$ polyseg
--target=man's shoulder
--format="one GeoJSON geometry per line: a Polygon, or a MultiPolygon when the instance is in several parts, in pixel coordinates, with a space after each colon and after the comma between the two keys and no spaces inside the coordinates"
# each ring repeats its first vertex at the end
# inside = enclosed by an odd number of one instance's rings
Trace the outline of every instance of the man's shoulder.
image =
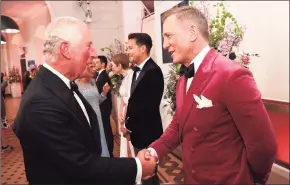
{"type": "Polygon", "coordinates": [[[219,54],[215,60],[214,65],[213,63],[213,68],[216,72],[221,73],[225,73],[230,75],[231,74],[235,71],[239,70],[240,69],[244,69],[241,65],[240,66],[236,60],[231,60],[219,54]]]}
{"type": "Polygon", "coordinates": [[[161,69],[159,65],[151,58],[147,61],[149,62],[151,67],[147,70],[151,71],[149,70],[154,71],[156,71],[154,72],[161,74],[159,73],[163,74],[161,69]]]}

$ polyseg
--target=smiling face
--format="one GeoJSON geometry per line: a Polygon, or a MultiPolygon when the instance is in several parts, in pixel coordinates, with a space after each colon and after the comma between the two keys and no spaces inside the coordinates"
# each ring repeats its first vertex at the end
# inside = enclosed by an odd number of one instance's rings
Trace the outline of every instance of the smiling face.
{"type": "Polygon", "coordinates": [[[193,33],[190,26],[186,21],[181,22],[181,21],[177,19],[175,15],[171,15],[164,21],[163,28],[163,37],[164,39],[163,44],[163,48],[168,50],[169,54],[170,53],[173,60],[173,63],[184,63],[188,61],[189,60],[191,60],[189,56],[193,49],[194,45],[194,43],[193,43],[196,39],[196,34],[193,33]]]}
{"type": "Polygon", "coordinates": [[[136,43],[136,39],[129,39],[128,42],[128,46],[127,53],[129,57],[130,62],[135,63],[135,64],[139,62],[141,60],[142,56],[146,51],[146,47],[144,45],[140,46],[136,43]]]}

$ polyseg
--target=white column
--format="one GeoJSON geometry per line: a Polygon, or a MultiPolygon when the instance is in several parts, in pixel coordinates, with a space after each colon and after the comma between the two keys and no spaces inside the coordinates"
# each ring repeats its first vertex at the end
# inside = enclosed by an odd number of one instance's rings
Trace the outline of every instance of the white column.
{"type": "Polygon", "coordinates": [[[124,40],[126,43],[129,34],[133,32],[141,32],[141,20],[143,12],[143,5],[141,1],[122,1],[122,14],[121,12],[122,18],[123,26],[123,32],[124,40]]]}

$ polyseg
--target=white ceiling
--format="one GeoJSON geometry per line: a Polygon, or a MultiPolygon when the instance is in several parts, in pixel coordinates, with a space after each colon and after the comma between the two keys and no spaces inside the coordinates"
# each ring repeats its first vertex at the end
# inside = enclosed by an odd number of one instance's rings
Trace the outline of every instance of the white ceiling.
{"type": "Polygon", "coordinates": [[[12,19],[16,21],[18,25],[21,24],[24,19],[27,19],[32,18],[37,15],[45,9],[47,9],[47,7],[45,1],[41,0],[33,1],[20,1],[8,0],[4,0],[6,1],[1,1],[1,14],[4,15],[11,17],[12,19]]]}

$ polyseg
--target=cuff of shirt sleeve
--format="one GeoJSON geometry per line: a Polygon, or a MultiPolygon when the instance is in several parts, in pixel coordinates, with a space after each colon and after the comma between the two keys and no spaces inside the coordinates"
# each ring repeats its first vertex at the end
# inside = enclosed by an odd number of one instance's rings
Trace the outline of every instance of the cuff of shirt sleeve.
{"type": "Polygon", "coordinates": [[[124,128],[130,133],[132,133],[132,131],[126,128],[126,125],[124,123],[124,128]]]}
{"type": "Polygon", "coordinates": [[[142,176],[142,166],[139,158],[135,158],[137,166],[137,171],[136,180],[136,184],[141,184],[142,176]]]}
{"type": "Polygon", "coordinates": [[[155,157],[156,157],[157,161],[157,165],[159,162],[159,160],[158,155],[154,148],[148,148],[148,150],[149,150],[151,155],[155,157]]]}

